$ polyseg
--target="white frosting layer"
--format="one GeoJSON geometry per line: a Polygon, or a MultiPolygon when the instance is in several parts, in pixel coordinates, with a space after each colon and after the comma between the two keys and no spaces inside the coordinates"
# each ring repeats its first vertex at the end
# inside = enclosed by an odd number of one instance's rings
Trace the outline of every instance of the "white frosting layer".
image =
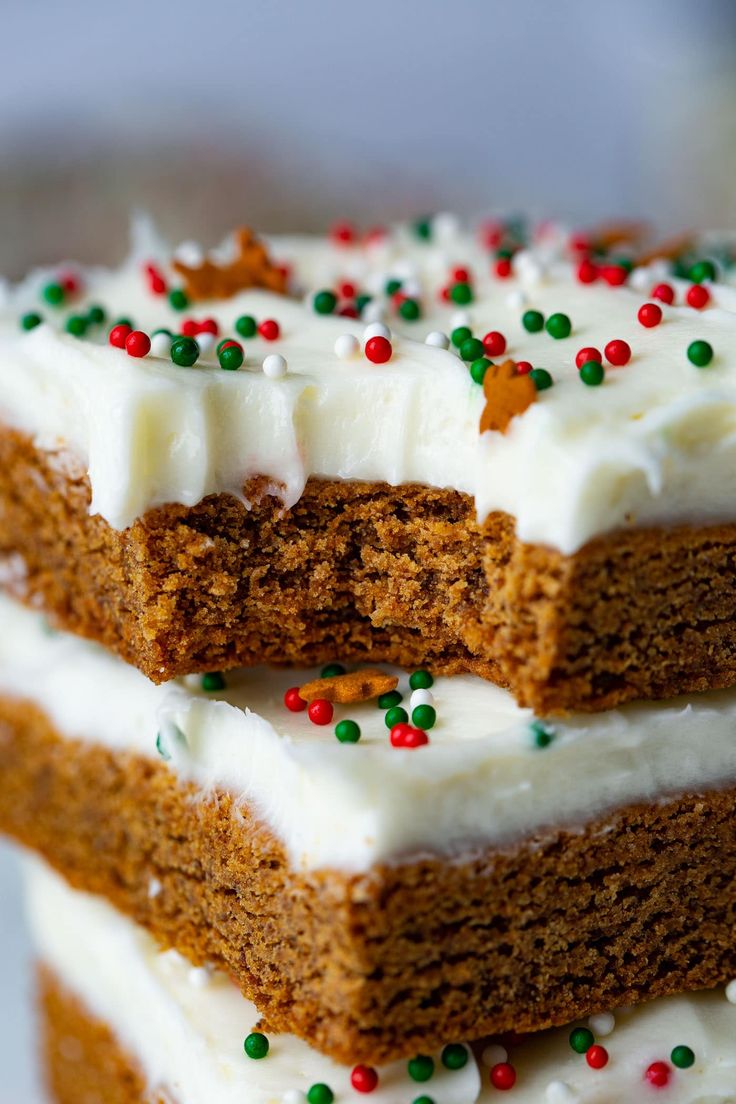
{"type": "MultiPolygon", "coordinates": [[[[534,746],[531,712],[517,707],[509,693],[472,676],[437,679],[432,689],[438,718],[428,745],[412,751],[391,748],[383,713],[374,702],[336,708],[334,722],[347,716],[359,722],[363,733],[358,744],[340,744],[334,736],[334,725],[315,727],[304,713],[290,713],[282,703],[283,692],[308,673],[258,670],[228,672],[226,691],[203,694],[196,679],[156,687],[137,671],[95,646],[74,638],[45,632],[38,617],[0,598],[0,692],[37,701],[62,734],[155,758],[158,732],[172,771],[206,791],[219,786],[255,808],[285,845],[295,868],[364,871],[379,862],[430,851],[450,855],[522,838],[548,825],[581,824],[610,808],[736,780],[736,690],[707,693],[671,702],[637,704],[603,714],[578,716],[554,724],[552,744],[542,750],[534,746]]],[[[400,683],[408,706],[407,676],[400,683]]]]}
{"type": "MultiPolygon", "coordinates": [[[[306,1104],[306,1092],[314,1083],[326,1083],[335,1093],[335,1104],[367,1100],[350,1085],[350,1069],[336,1064],[293,1036],[271,1035],[269,1055],[256,1061],[243,1053],[244,1038],[259,1024],[256,1007],[243,997],[226,975],[191,967],[177,952],[160,952],[152,938],[101,900],[70,890],[57,876],[33,860],[27,868],[28,912],[39,957],[95,1016],[111,1026],[122,1047],[137,1060],[150,1089],[167,1089],[179,1104],[306,1104]]],[[[437,1053],[434,1074],[428,1084],[435,1104],[476,1104],[481,1078],[471,1051],[466,1066],[457,1072],[446,1069],[437,1053]]],[[[379,1085],[370,1095],[371,1104],[409,1104],[420,1092],[408,1075],[406,1062],[400,1061],[379,1069],[379,1085]]]]}
{"type": "MultiPolygon", "coordinates": [[[[90,472],[94,509],[116,527],[125,527],[148,508],[171,500],[191,505],[212,491],[240,493],[244,480],[256,474],[271,477],[288,505],[297,500],[309,475],[452,487],[475,497],[479,519],[500,508],[515,516],[520,539],[550,544],[569,554],[595,535],[618,526],[686,520],[701,522],[736,519],[732,488],[736,471],[736,293],[725,284],[713,287],[714,309],[664,308],[664,323],[645,330],[635,317],[653,276],[643,271],[632,281],[646,291],[575,283],[567,266],[556,260],[557,240],[516,256],[513,280],[490,279],[488,257],[447,219],[432,244],[421,244],[400,230],[371,247],[339,247],[319,239],[280,239],[274,251],[292,262],[302,284],[313,289],[343,277],[376,291],[394,274],[413,284],[427,305],[422,321],[408,323],[392,315],[389,324],[400,332],[390,363],[375,367],[361,355],[346,362],[335,355],[335,339],[344,332],[361,337],[364,325],[347,319],[318,316],[307,306],[255,291],[191,309],[194,317],[215,316],[227,334],[240,314],[277,318],[283,328],[281,341],[247,340],[245,368],[223,373],[211,353],[202,368],[182,369],[153,356],[140,361],[102,343],[67,336],[56,322],[22,333],[17,314],[38,304],[39,273],[14,292],[0,315],[0,417],[34,434],[44,446],[71,449],[90,472]],[[556,382],[504,433],[477,434],[484,396],[454,352],[422,344],[428,331],[452,329],[456,308],[438,304],[437,289],[447,283],[450,266],[467,263],[475,275],[476,300],[467,313],[477,336],[495,328],[506,336],[509,356],[550,370],[556,382]],[[629,341],[634,356],[626,368],[610,368],[602,388],[581,384],[573,358],[581,346],[603,346],[614,337],[629,341]],[[527,307],[571,316],[573,336],[561,341],[524,331],[520,317],[527,307]],[[710,368],[698,370],[687,361],[686,348],[694,339],[708,339],[717,354],[710,368]],[[259,365],[271,351],[285,355],[290,370],[284,379],[268,379],[259,365]]],[[[89,299],[104,304],[112,318],[124,312],[143,328],[178,327],[182,316],[145,291],[137,260],[118,271],[88,273],[89,299]]]]}
{"type": "MultiPolygon", "coordinates": [[[[421,1085],[409,1080],[404,1061],[379,1070],[379,1086],[369,1097],[354,1093],[349,1072],[290,1036],[271,1036],[269,1056],[256,1062],[244,1056],[241,1042],[258,1020],[257,1012],[224,976],[192,968],[175,952],[158,952],[151,938],[100,900],[72,891],[34,859],[28,870],[28,908],[39,956],[91,1012],[109,1024],[121,1044],[138,1062],[151,1088],[167,1087],[180,1104],[305,1104],[304,1090],[318,1081],[331,1086],[337,1104],[367,1100],[377,1104],[409,1104],[424,1092],[437,1104],[490,1104],[502,1098],[491,1086],[488,1064],[499,1061],[498,1043],[478,1047],[481,1074],[472,1056],[462,1071],[450,1074],[437,1058],[433,1079],[421,1085]]],[[[507,1098],[517,1104],[645,1104],[656,1099],[671,1104],[735,1104],[736,1089],[736,1008],[718,991],[662,999],[606,1017],[593,1017],[591,1025],[610,1056],[605,1069],[594,1070],[568,1044],[569,1029],[545,1032],[509,1049],[508,1057],[517,1072],[517,1083],[507,1098]],[[670,1074],[668,1087],[656,1089],[644,1079],[652,1062],[667,1062],[670,1074]],[[675,1046],[688,1046],[696,1060],[689,1069],[676,1069],[669,1058],[675,1046]]]]}

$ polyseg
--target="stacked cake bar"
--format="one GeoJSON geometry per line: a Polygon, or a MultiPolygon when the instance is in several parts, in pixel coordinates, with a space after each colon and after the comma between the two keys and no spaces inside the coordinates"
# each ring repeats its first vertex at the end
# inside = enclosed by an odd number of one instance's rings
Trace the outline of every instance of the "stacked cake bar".
{"type": "Polygon", "coordinates": [[[8,290],[0,327],[0,827],[27,848],[29,912],[36,941],[47,1075],[56,1101],[276,1104],[489,1104],[502,1093],[531,1104],[736,1101],[736,1016],[721,987],[736,976],[736,511],[731,501],[736,462],[736,294],[727,282],[728,244],[678,243],[677,256],[653,258],[631,226],[603,228],[587,239],[500,223],[469,236],[446,216],[362,237],[342,225],[332,238],[261,241],[245,230],[207,256],[190,244],[174,252],[140,227],[132,258],[117,271],[57,267],[8,290]]]}

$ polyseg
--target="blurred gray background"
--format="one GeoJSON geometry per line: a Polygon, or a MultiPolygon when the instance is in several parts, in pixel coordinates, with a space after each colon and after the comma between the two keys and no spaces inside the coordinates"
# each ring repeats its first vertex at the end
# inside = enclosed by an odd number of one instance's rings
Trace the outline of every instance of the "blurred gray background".
{"type": "MultiPolygon", "coordinates": [[[[729,0],[450,0],[304,0],[106,3],[102,0],[1,0],[3,62],[0,72],[0,271],[18,277],[30,264],[70,257],[107,260],[122,256],[130,207],[147,206],[174,238],[199,237],[210,243],[242,220],[266,230],[323,229],[342,216],[366,225],[450,207],[470,216],[499,211],[559,216],[581,226],[616,215],[653,217],[664,231],[694,227],[736,228],[736,4],[729,0]]],[[[7,853],[0,853],[0,1104],[35,1104],[23,938],[15,882],[7,853]]]]}

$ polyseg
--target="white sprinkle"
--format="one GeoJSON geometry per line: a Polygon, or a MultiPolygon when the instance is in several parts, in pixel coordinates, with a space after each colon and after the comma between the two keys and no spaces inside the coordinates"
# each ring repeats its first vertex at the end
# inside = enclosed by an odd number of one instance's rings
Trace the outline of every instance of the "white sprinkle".
{"type": "Polygon", "coordinates": [[[184,241],[175,251],[174,257],[184,264],[191,267],[200,265],[204,259],[204,253],[200,245],[193,241],[184,241]]]}
{"type": "Polygon", "coordinates": [[[152,336],[151,341],[151,355],[155,357],[168,359],[170,355],[172,339],[167,333],[157,333],[152,336]]]}
{"type": "Polygon", "coordinates": [[[458,310],[453,313],[451,317],[451,329],[453,329],[464,326],[472,327],[472,315],[470,311],[464,310],[458,310]]]}
{"type": "Polygon", "coordinates": [[[275,379],[283,378],[287,372],[287,361],[281,354],[270,354],[264,358],[262,365],[263,372],[268,378],[275,379]]]}
{"type": "Polygon", "coordinates": [[[425,344],[435,347],[444,349],[448,349],[450,342],[447,335],[439,331],[432,331],[425,337],[425,344]]]}
{"type": "Polygon", "coordinates": [[[401,292],[411,298],[419,298],[422,293],[421,285],[417,279],[408,279],[402,283],[401,292]]]}
{"type": "Polygon", "coordinates": [[[210,984],[211,978],[211,970],[207,965],[200,967],[192,967],[188,972],[188,981],[190,986],[197,989],[204,989],[210,984]]]}
{"type": "Polygon", "coordinates": [[[305,1094],[299,1090],[295,1089],[292,1089],[285,1092],[282,1097],[282,1104],[305,1104],[306,1098],[305,1094]]]}
{"type": "Polygon", "coordinates": [[[205,355],[211,351],[215,343],[215,335],[208,332],[202,332],[197,335],[196,340],[200,350],[200,355],[205,355]]]}
{"type": "Polygon", "coordinates": [[[450,212],[439,212],[431,219],[432,232],[434,237],[445,242],[457,236],[460,226],[458,217],[454,214],[450,212]]]}
{"type": "Polygon", "coordinates": [[[382,322],[386,315],[387,308],[385,302],[380,299],[373,299],[366,304],[361,313],[362,320],[368,323],[375,323],[382,322]]]}
{"type": "Polygon", "coordinates": [[[363,341],[365,342],[374,337],[383,337],[390,342],[392,337],[390,328],[381,322],[374,322],[366,327],[363,334],[363,341]]]}
{"type": "Polygon", "coordinates": [[[611,1012],[592,1015],[588,1018],[588,1023],[591,1030],[597,1036],[605,1037],[611,1034],[615,1027],[615,1017],[611,1012]]]}
{"type": "Polygon", "coordinates": [[[559,1080],[555,1080],[548,1083],[545,1093],[545,1098],[546,1104],[574,1104],[579,1098],[577,1092],[567,1083],[559,1080]]]}
{"type": "Polygon", "coordinates": [[[725,991],[726,999],[732,1004],[736,1004],[736,979],[732,979],[727,985],[725,991]]]}
{"type": "Polygon", "coordinates": [[[162,884],[159,879],[155,877],[151,877],[148,884],[148,895],[149,899],[154,899],[160,894],[163,888],[162,884]]]}
{"type": "Polygon", "coordinates": [[[360,344],[357,338],[351,334],[343,334],[336,339],[334,347],[335,355],[342,360],[347,360],[356,356],[360,349],[360,344]]]}
{"type": "Polygon", "coordinates": [[[505,1063],[509,1057],[507,1051],[503,1046],[495,1044],[490,1044],[484,1048],[482,1055],[482,1061],[484,1065],[490,1068],[498,1064],[505,1063]]]}
{"type": "Polygon", "coordinates": [[[629,278],[629,286],[634,290],[641,292],[645,292],[645,288],[647,294],[653,283],[652,275],[648,268],[642,266],[638,266],[631,271],[629,278]]]}
{"type": "Polygon", "coordinates": [[[430,690],[421,688],[413,691],[410,698],[410,709],[412,710],[420,705],[427,705],[434,706],[434,697],[430,690]]]}
{"type": "Polygon", "coordinates": [[[506,296],[506,305],[511,309],[518,310],[525,306],[528,302],[528,297],[521,289],[512,291],[506,296]]]}

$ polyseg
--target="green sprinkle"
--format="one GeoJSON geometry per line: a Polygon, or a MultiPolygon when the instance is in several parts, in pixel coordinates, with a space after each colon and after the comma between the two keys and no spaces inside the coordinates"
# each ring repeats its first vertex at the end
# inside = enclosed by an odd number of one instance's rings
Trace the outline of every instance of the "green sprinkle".
{"type": "Polygon", "coordinates": [[[436,711],[433,706],[426,704],[420,704],[413,709],[412,714],[412,724],[426,731],[432,728],[436,722],[436,711]]]}
{"type": "Polygon", "coordinates": [[[467,1064],[468,1058],[468,1053],[466,1047],[461,1044],[448,1044],[442,1051],[441,1058],[443,1065],[449,1070],[457,1070],[461,1069],[467,1064]]]}
{"type": "Polygon", "coordinates": [[[360,740],[361,732],[359,725],[354,721],[350,719],[343,719],[335,726],[335,735],[339,742],[344,743],[356,743],[360,740]]]}
{"type": "Polygon", "coordinates": [[[201,686],[204,691],[221,691],[227,686],[223,675],[219,672],[210,672],[203,674],[201,681],[201,686]]]}
{"type": "Polygon", "coordinates": [[[433,676],[426,670],[420,669],[413,672],[409,679],[409,685],[412,690],[423,689],[427,689],[431,688],[434,682],[433,676]]]}
{"type": "Polygon", "coordinates": [[[111,328],[122,325],[123,326],[128,326],[131,330],[135,328],[131,319],[127,317],[118,317],[112,324],[111,328]]]}
{"type": "Polygon", "coordinates": [[[316,1083],[310,1087],[307,1093],[307,1100],[308,1104],[333,1104],[334,1098],[334,1094],[327,1084],[321,1083],[316,1083]]]}
{"type": "Polygon", "coordinates": [[[431,1079],[433,1075],[435,1066],[432,1056],[420,1055],[408,1061],[407,1071],[410,1078],[416,1082],[425,1082],[431,1079]]]}
{"type": "Polygon", "coordinates": [[[450,291],[450,298],[456,305],[466,305],[473,301],[473,292],[471,286],[467,283],[461,282],[453,285],[450,291]]]}
{"type": "Polygon", "coordinates": [[[200,351],[197,343],[193,338],[182,336],[172,342],[170,353],[173,363],[181,367],[192,367],[196,362],[199,356],[200,351]]]}
{"type": "Polygon", "coordinates": [[[361,315],[366,306],[372,301],[372,296],[367,294],[361,294],[356,297],[355,303],[357,311],[361,315]]]}
{"type": "Polygon", "coordinates": [[[45,302],[53,306],[58,306],[62,304],[66,297],[66,292],[62,285],[57,282],[51,282],[42,287],[41,295],[45,302]]]}
{"type": "Polygon", "coordinates": [[[263,1034],[259,1032],[252,1032],[244,1039],[244,1050],[247,1056],[252,1059],[257,1060],[265,1058],[268,1054],[270,1045],[267,1037],[263,1034]]]}
{"type": "Polygon", "coordinates": [[[689,345],[687,351],[688,360],[696,367],[704,367],[710,364],[713,358],[713,348],[709,343],[703,340],[696,340],[689,345]]]}
{"type": "Polygon", "coordinates": [[[82,337],[86,334],[88,326],[88,321],[86,317],[82,315],[75,314],[68,317],[65,324],[65,329],[67,333],[77,337],[82,337]]]}
{"type": "Polygon", "coordinates": [[[220,366],[223,370],[233,371],[237,370],[242,366],[244,359],[244,354],[242,349],[239,345],[233,344],[226,347],[218,352],[218,359],[220,366]]]}
{"type": "Polygon", "coordinates": [[[551,375],[546,369],[540,368],[533,368],[529,373],[529,377],[533,382],[537,390],[540,391],[550,388],[553,384],[553,379],[551,375]]]}
{"type": "Polygon", "coordinates": [[[587,1028],[580,1027],[572,1030],[569,1036],[569,1043],[571,1047],[576,1053],[583,1054],[593,1045],[595,1041],[593,1033],[587,1028]]]}
{"type": "Polygon", "coordinates": [[[522,325],[527,332],[533,333],[540,332],[544,327],[544,316],[540,311],[534,310],[527,310],[522,317],[522,325]]]}
{"type": "Polygon", "coordinates": [[[684,1069],[690,1068],[695,1063],[695,1055],[692,1049],[685,1045],[678,1045],[672,1051],[670,1057],[672,1062],[677,1068],[684,1069]]]}
{"type": "Polygon", "coordinates": [[[322,678],[331,678],[343,675],[347,672],[345,668],[342,664],[336,663],[332,663],[325,666],[321,669],[320,676],[322,678]]]}
{"type": "Polygon", "coordinates": [[[170,305],[174,310],[181,311],[187,308],[189,301],[188,297],[183,289],[179,288],[175,288],[170,291],[168,295],[168,300],[170,305]]]}
{"type": "Polygon", "coordinates": [[[541,749],[548,747],[553,741],[556,734],[554,729],[541,720],[534,720],[530,725],[530,731],[534,746],[541,749]]]}
{"type": "Polygon", "coordinates": [[[378,696],[377,707],[383,710],[389,709],[400,704],[403,696],[398,690],[393,690],[378,696]]]}
{"type": "Polygon", "coordinates": [[[426,216],[414,222],[413,227],[414,234],[421,240],[426,241],[430,241],[432,234],[432,220],[430,216],[426,216]]]}
{"type": "Polygon", "coordinates": [[[413,1104],[435,1104],[435,1101],[430,1097],[426,1095],[422,1095],[414,1099],[413,1104]]]}
{"type": "Polygon", "coordinates": [[[556,339],[561,339],[566,338],[570,335],[572,326],[569,317],[562,313],[554,313],[546,321],[545,328],[548,334],[556,339]]]}
{"type": "Polygon", "coordinates": [[[688,274],[690,280],[694,283],[701,283],[707,280],[711,281],[715,280],[717,275],[715,265],[709,260],[701,260],[692,265],[688,274]]]}
{"type": "Polygon", "coordinates": [[[384,718],[386,726],[389,729],[393,728],[396,724],[408,722],[408,713],[402,706],[394,706],[387,711],[384,718]]]}
{"type": "Polygon", "coordinates": [[[164,747],[162,733],[158,732],[156,739],[156,749],[163,760],[170,760],[171,756],[167,749],[164,747]]]}
{"type": "Polygon", "coordinates": [[[592,360],[584,362],[579,371],[580,378],[585,385],[590,386],[598,386],[603,383],[605,376],[605,371],[602,365],[596,361],[592,360]]]}
{"type": "Polygon", "coordinates": [[[492,363],[487,357],[480,357],[474,360],[469,369],[471,377],[475,383],[482,385],[488,368],[492,363]]]}
{"type": "Polygon", "coordinates": [[[42,323],[43,320],[41,315],[36,312],[29,312],[21,316],[20,321],[21,330],[29,331],[35,328],[42,323]]]}
{"type": "Polygon", "coordinates": [[[331,291],[326,289],[317,292],[313,298],[313,307],[316,313],[324,315],[332,314],[337,306],[337,296],[331,291]]]}
{"type": "Polygon", "coordinates": [[[89,307],[87,313],[87,320],[89,324],[94,325],[102,324],[106,319],[106,312],[102,306],[95,304],[89,307]]]}
{"type": "Polygon", "coordinates": [[[459,326],[452,330],[451,335],[451,342],[455,347],[460,348],[466,340],[472,337],[472,330],[467,326],[459,326]]]}
{"type": "Polygon", "coordinates": [[[399,313],[404,320],[409,321],[415,321],[419,319],[421,315],[421,309],[419,304],[415,299],[407,298],[401,302],[399,309],[399,313]]]}
{"type": "Polygon", "coordinates": [[[479,338],[469,337],[463,341],[460,347],[460,354],[463,360],[467,362],[471,362],[483,356],[485,351],[483,343],[479,338]]]}
{"type": "Polygon", "coordinates": [[[241,315],[235,322],[235,329],[240,336],[247,338],[255,336],[257,329],[256,319],[248,315],[241,315]]]}
{"type": "Polygon", "coordinates": [[[390,297],[396,294],[401,289],[402,281],[396,278],[391,278],[386,281],[384,289],[386,296],[390,297]]]}

